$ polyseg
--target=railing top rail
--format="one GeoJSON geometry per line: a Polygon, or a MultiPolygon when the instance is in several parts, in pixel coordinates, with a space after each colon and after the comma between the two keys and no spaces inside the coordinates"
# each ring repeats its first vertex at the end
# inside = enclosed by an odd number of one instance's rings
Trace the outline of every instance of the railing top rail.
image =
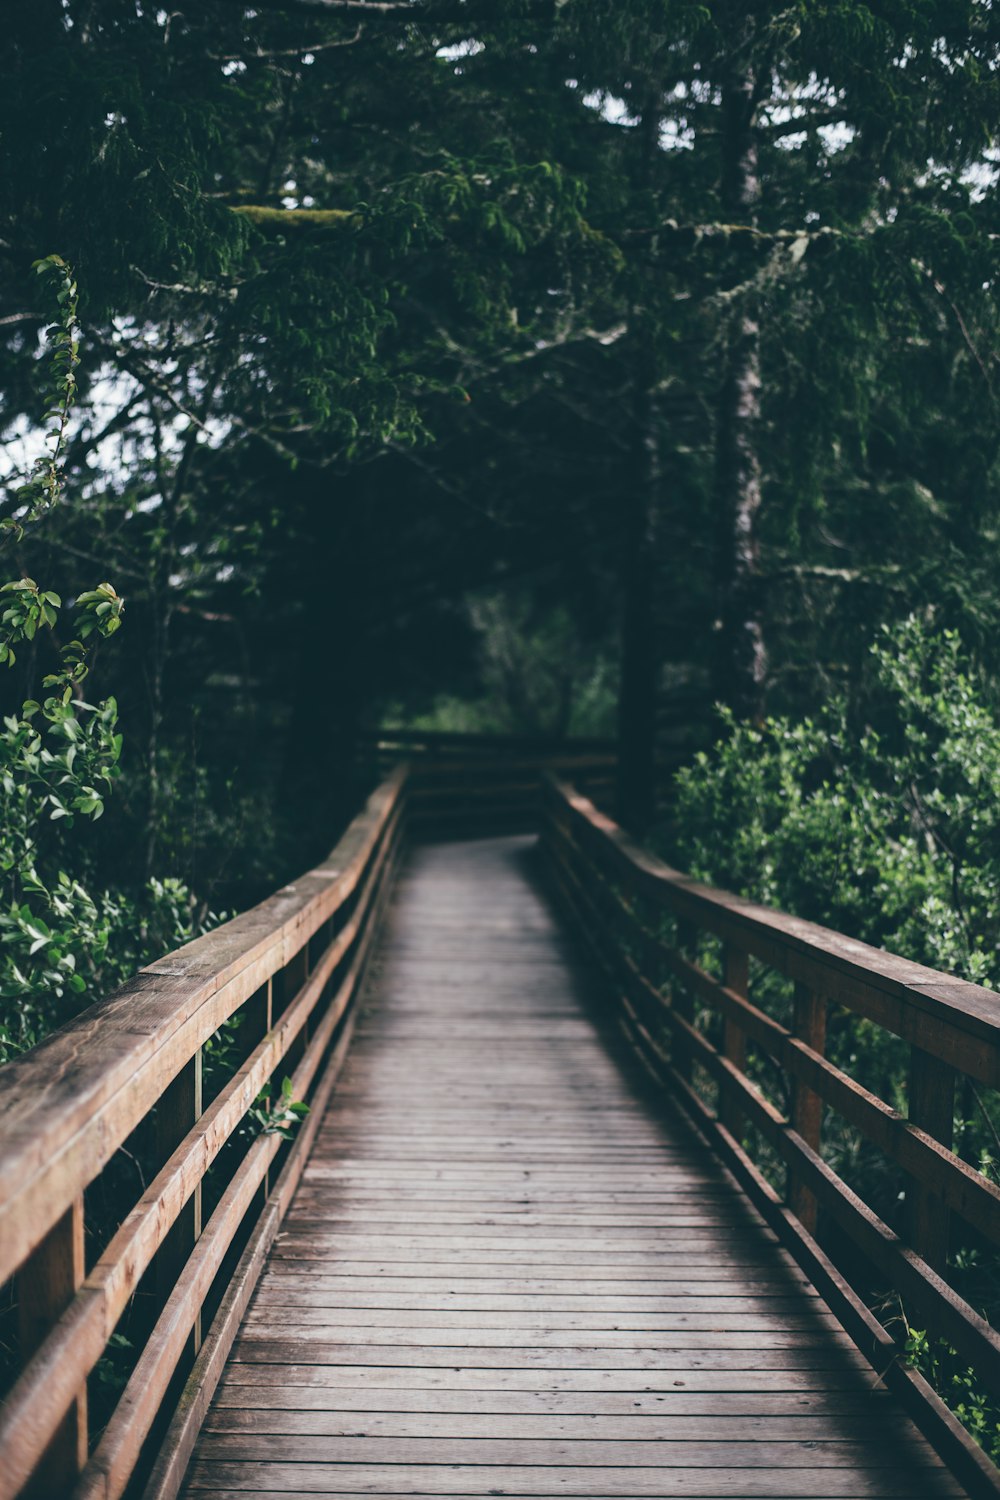
{"type": "Polygon", "coordinates": [[[1000,994],[854,939],[825,927],[704,884],[668,866],[637,843],[581,793],[554,775],[546,776],[547,785],[580,821],[588,826],[620,868],[636,880],[643,894],[679,917],[739,946],[780,972],[857,1011],[990,1087],[1000,1087],[1000,994]]]}
{"type": "Polygon", "coordinates": [[[487,733],[429,730],[382,726],[360,731],[358,738],[361,745],[423,747],[440,751],[464,751],[493,754],[507,750],[521,750],[542,756],[583,753],[595,751],[614,754],[618,747],[613,737],[540,735],[491,732],[487,733]]]}
{"type": "Polygon", "coordinates": [[[402,765],[378,787],[324,862],[252,909],[143,968],[112,995],[81,1013],[25,1056],[6,1065],[0,1100],[0,1284],[8,1278],[51,1226],[56,1224],[85,1186],[92,1181],[197,1050],[242,1003],[294,956],[314,932],[355,892],[369,855],[400,801],[408,770],[402,765]]]}

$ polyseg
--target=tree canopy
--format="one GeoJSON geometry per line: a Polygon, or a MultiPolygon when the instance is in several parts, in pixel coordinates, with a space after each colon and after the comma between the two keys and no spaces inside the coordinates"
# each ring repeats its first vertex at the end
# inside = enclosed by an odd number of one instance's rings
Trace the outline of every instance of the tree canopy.
{"type": "MultiPolygon", "coordinates": [[[[768,711],[806,712],[834,689],[866,690],[866,645],[878,624],[929,606],[983,650],[997,625],[996,234],[997,17],[981,0],[739,4],[657,0],[476,3],[349,0],[209,0],[169,10],[114,0],[13,0],[0,96],[0,413],[9,440],[7,518],[18,519],[50,373],[38,336],[52,314],[33,262],[56,253],[77,276],[79,357],[56,506],[24,526],[17,567],[70,597],[106,578],[127,601],[127,628],[94,659],[95,683],[116,695],[126,728],[116,820],[127,820],[147,878],[169,869],[214,900],[270,875],[307,828],[328,828],[355,800],[351,750],[358,723],[390,713],[444,718],[465,700],[492,701],[495,727],[610,729],[617,718],[623,762],[621,813],[638,828],[650,820],[667,771],[707,737],[715,701],[755,720],[768,711]],[[583,719],[542,691],[504,702],[488,659],[505,633],[544,682],[562,628],[581,646],[566,692],[591,692],[583,719]]],[[[39,644],[6,677],[12,706],[30,694],[39,644]]]]}

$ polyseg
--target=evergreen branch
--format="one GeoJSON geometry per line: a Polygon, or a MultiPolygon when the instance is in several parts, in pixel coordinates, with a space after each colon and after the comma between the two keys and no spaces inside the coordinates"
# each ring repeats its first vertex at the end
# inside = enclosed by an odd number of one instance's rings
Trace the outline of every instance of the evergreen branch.
{"type": "Polygon", "coordinates": [[[307,44],[295,48],[263,49],[259,47],[254,51],[225,54],[208,54],[212,60],[221,62],[262,61],[288,57],[300,58],[305,54],[315,54],[354,45],[361,40],[364,34],[363,24],[359,24],[353,36],[346,39],[307,44]]]}
{"type": "MultiPolygon", "coordinates": [[[[355,17],[362,14],[378,18],[384,17],[394,20],[467,24],[479,20],[495,20],[495,16],[486,4],[479,15],[472,5],[459,3],[436,7],[431,0],[260,0],[254,8],[258,11],[272,11],[303,10],[334,15],[348,13],[355,17]]],[[[551,14],[553,0],[535,0],[535,7],[541,14],[551,14]]],[[[226,0],[226,2],[245,8],[244,0],[226,0]]]]}
{"type": "Polygon", "coordinates": [[[102,337],[96,330],[87,330],[92,342],[112,356],[116,363],[140,383],[144,390],[164,400],[180,415],[188,419],[195,428],[206,431],[205,422],[175,395],[168,385],[144,364],[130,348],[102,337]]]}
{"type": "Polygon", "coordinates": [[[774,141],[790,134],[807,133],[822,126],[846,123],[845,110],[827,108],[779,122],[767,121],[758,121],[755,126],[756,130],[774,141]]]}
{"type": "MultiPolygon", "coordinates": [[[[427,7],[423,0],[261,0],[256,9],[261,10],[272,10],[303,9],[333,14],[346,11],[379,15],[388,14],[395,15],[406,14],[416,19],[426,14],[427,7]]],[[[244,0],[228,0],[228,3],[234,3],[245,9],[244,0]]]]}
{"type": "Polygon", "coordinates": [[[856,240],[863,237],[826,225],[813,229],[806,227],[793,229],[765,230],[750,224],[717,221],[683,224],[670,217],[654,227],[630,231],[629,237],[651,236],[665,233],[688,237],[696,242],[702,239],[740,237],[765,244],[794,244],[798,242],[814,242],[827,239],[856,240]]]}

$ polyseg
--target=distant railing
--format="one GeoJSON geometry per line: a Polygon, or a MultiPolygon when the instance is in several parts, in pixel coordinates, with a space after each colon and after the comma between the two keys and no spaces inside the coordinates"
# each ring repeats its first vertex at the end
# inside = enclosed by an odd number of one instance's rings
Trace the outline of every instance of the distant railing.
{"type": "Polygon", "coordinates": [[[901,1398],[956,1475],[976,1494],[1000,1496],[1000,1473],[902,1352],[859,1294],[857,1267],[864,1264],[885,1286],[896,1289],[922,1329],[947,1341],[976,1371],[986,1392],[1000,1391],[1000,1335],[945,1279],[953,1215],[965,1222],[967,1242],[1000,1247],[1000,1189],[951,1151],[956,1077],[961,1074],[990,1089],[1000,1088],[1000,997],[989,991],[694,881],[650,856],[575,789],[552,778],[545,789],[543,839],[560,892],[611,980],[628,1034],[637,1052],[719,1150],[761,1215],[806,1271],[876,1370],[901,1398]],[[828,1004],[846,1007],[909,1044],[908,1114],[903,1116],[824,1057],[828,1004]],[[824,1108],[837,1113],[900,1169],[907,1207],[905,1231],[896,1233],[840,1178],[820,1152],[824,1108]],[[794,982],[793,1020],[783,1025],[750,998],[750,959],[794,982]],[[744,1143],[752,1135],[787,1172],[786,1193],[780,1196],[744,1143]],[[755,1057],[778,1071],[786,1106],[779,1108],[748,1076],[755,1057]],[[698,961],[707,937],[721,941],[720,978],[698,961]],[[816,1241],[817,1212],[838,1234],[816,1241]]]}
{"type": "Polygon", "coordinates": [[[429,836],[446,836],[450,833],[528,832],[537,829],[540,777],[546,770],[567,777],[604,806],[614,795],[617,767],[616,741],[605,738],[562,738],[522,735],[478,734],[381,728],[363,733],[359,740],[359,756],[378,778],[403,759],[411,765],[410,808],[412,829],[429,836]]]}
{"type": "Polygon", "coordinates": [[[0,1496],[33,1495],[42,1500],[113,1500],[148,1472],[145,1496],[163,1500],[178,1493],[187,1457],[266,1254],[284,1215],[350,1038],[357,995],[401,843],[407,772],[399,768],[378,788],[325,862],[260,905],[142,970],[116,994],[90,1009],[3,1072],[0,1093],[0,1283],[13,1282],[18,1303],[20,1372],[0,1411],[0,1496]],[[85,1195],[112,1159],[140,1136],[156,1173],[92,1264],[85,1264],[85,1195]],[[104,1430],[88,1453],[87,1383],[139,1289],[152,1308],[142,1349],[104,1430]],[[312,1108],[289,1146],[277,1132],[247,1133],[247,1119],[266,1082],[290,1074],[294,1099],[312,1108]],[[204,1045],[234,1016],[240,1059],[210,1102],[202,1100],[204,1045]],[[216,1204],[202,1227],[202,1193],[209,1182],[216,1204]]]}

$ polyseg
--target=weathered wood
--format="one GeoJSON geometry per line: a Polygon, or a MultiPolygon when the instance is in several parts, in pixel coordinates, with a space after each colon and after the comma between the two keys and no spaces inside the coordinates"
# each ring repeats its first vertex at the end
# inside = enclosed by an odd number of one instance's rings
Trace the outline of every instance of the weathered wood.
{"type": "Polygon", "coordinates": [[[518,1429],[526,1435],[553,1422],[579,1427],[583,1435],[613,1435],[612,1422],[655,1436],[672,1424],[674,1432],[717,1436],[719,1420],[743,1424],[747,1438],[759,1432],[779,1438],[783,1432],[801,1436],[804,1422],[812,1423],[814,1432],[828,1431],[843,1439],[850,1431],[865,1436],[868,1422],[883,1432],[903,1421],[885,1390],[856,1393],[757,1391],[612,1391],[530,1388],[439,1389],[434,1395],[434,1412],[427,1412],[427,1390],[373,1384],[353,1390],[305,1386],[250,1387],[226,1380],[220,1387],[205,1428],[221,1431],[249,1430],[290,1432],[353,1427],[358,1413],[361,1427],[371,1422],[411,1424],[414,1415],[447,1431],[464,1418],[488,1415],[501,1418],[493,1432],[520,1418],[528,1418],[518,1429]]]}
{"type": "Polygon", "coordinates": [[[661,905],[675,916],[742,948],[784,974],[827,994],[829,999],[854,1009],[990,1087],[1000,1087],[1000,1048],[997,1044],[996,1000],[993,993],[806,921],[704,885],[668,867],[639,846],[582,795],[558,783],[552,791],[574,819],[587,825],[623,877],[633,882],[646,898],[661,905]]]}
{"type": "MultiPolygon", "coordinates": [[[[555,809],[551,847],[558,876],[618,992],[629,1036],[656,1078],[671,1079],[679,1097],[739,1161],[752,1195],[804,1265],[818,1264],[809,1232],[819,1203],[927,1327],[962,1350],[987,1385],[1000,1382],[1000,1336],[934,1272],[945,1265],[949,1240],[948,1211],[951,1207],[1000,1245],[1000,1194],[950,1152],[955,1067],[986,1080],[1000,1066],[1000,1016],[989,1017],[985,993],[852,941],[692,882],[636,848],[624,834],[570,789],[551,785],[548,804],[555,809]],[[634,955],[647,952],[645,938],[630,931],[626,948],[608,939],[614,924],[601,911],[630,910],[629,891],[723,939],[724,952],[735,947],[759,958],[796,982],[796,1018],[791,1032],[746,1000],[743,984],[717,981],[679,952],[659,947],[668,968],[722,1018],[724,1041],[720,1050],[664,999],[634,955]],[[910,1117],[906,1120],[825,1060],[825,1004],[813,997],[830,995],[913,1044],[910,1117]],[[818,1153],[823,1102],[838,1110],[911,1173],[909,1235],[915,1254],[840,1181],[818,1153]],[[772,1191],[744,1159],[737,1138],[741,1113],[787,1164],[795,1216],[778,1212],[772,1191]],[[785,1072],[792,1104],[788,1121],[751,1083],[732,1031],[744,1032],[785,1072]],[[720,1117],[715,1120],[676,1059],[691,1053],[720,1088],[720,1117]],[[672,1061],[655,1037],[662,1023],[673,1032],[672,1061]]],[[[910,1406],[978,1492],[1000,1495],[1000,1477],[930,1389],[913,1380],[903,1384],[910,1406]]],[[[846,1285],[824,1270],[841,1314],[863,1347],[894,1348],[846,1285]]]]}
{"type": "Polygon", "coordinates": [[[10,1069],[12,1089],[3,1095],[0,1117],[18,1103],[34,1075],[53,1113],[38,1125],[44,1139],[27,1140],[22,1117],[0,1122],[6,1169],[0,1191],[0,1262],[9,1267],[43,1237],[21,1268],[25,1310],[43,1305],[31,1292],[38,1264],[52,1259],[44,1225],[70,1184],[83,1188],[145,1111],[155,1108],[155,1141],[165,1164],[84,1280],[81,1252],[71,1289],[48,1317],[39,1315],[21,1341],[23,1370],[0,1410],[0,1497],[19,1494],[48,1443],[64,1452],[70,1424],[78,1437],[71,1463],[61,1458],[58,1481],[47,1466],[38,1493],[48,1497],[66,1490],[67,1480],[85,1461],[85,1384],[139,1279],[156,1256],[155,1282],[165,1303],[117,1409],[92,1456],[78,1494],[122,1495],[178,1369],[195,1355],[202,1304],[245,1214],[260,1212],[266,1197],[267,1165],[280,1144],[274,1135],[259,1140],[238,1169],[205,1234],[200,1235],[199,1182],[283,1058],[303,1098],[359,983],[399,841],[404,777],[400,773],[374,796],[326,863],[252,912],[145,970],[137,982],[10,1069]],[[203,1113],[201,1095],[201,1046],[218,1024],[245,1002],[247,1060],[203,1113]],[[352,910],[272,1028],[269,1004],[271,975],[291,972],[314,932],[330,937],[330,915],[350,900],[352,910]],[[298,1068],[288,1056],[336,972],[339,985],[298,1068]],[[131,1059],[135,1074],[125,1080],[125,1059],[131,1059]],[[47,1143],[51,1157],[37,1155],[47,1143]]]}
{"type": "MultiPolygon", "coordinates": [[[[794,988],[794,1036],[815,1054],[822,1056],[826,1041],[827,1006],[825,998],[798,982],[794,988]]],[[[791,1125],[811,1149],[818,1152],[820,1148],[823,1104],[822,1096],[806,1084],[800,1076],[794,1076],[792,1086],[791,1125]]],[[[816,1230],[817,1206],[815,1197],[800,1181],[793,1170],[790,1174],[790,1202],[794,1212],[811,1235],[816,1230]]]]}
{"type": "MultiPolygon", "coordinates": [[[[82,1196],[75,1201],[58,1222],[51,1227],[19,1272],[17,1284],[20,1353],[24,1361],[32,1356],[73,1299],[84,1277],[84,1208],[82,1196]]],[[[68,1488],[87,1459],[87,1394],[85,1382],[77,1385],[55,1430],[23,1434],[32,1450],[33,1472],[23,1492],[27,1500],[43,1500],[68,1488]]]]}
{"type": "MultiPolygon", "coordinates": [[[[170,1158],[177,1147],[195,1127],[202,1112],[202,1054],[200,1050],[184,1067],[166,1088],[155,1109],[157,1158],[165,1162],[170,1158]]],[[[155,1270],[157,1293],[161,1303],[166,1301],[202,1231],[201,1184],[199,1180],[184,1205],[179,1210],[156,1255],[155,1270]]],[[[195,1318],[187,1351],[188,1360],[192,1362],[200,1347],[202,1331],[200,1314],[195,1318]]]]}
{"type": "MultiPolygon", "coordinates": [[[[194,1443],[264,1263],[265,1256],[277,1236],[322,1121],[324,1111],[350,1045],[357,1011],[354,1002],[363,984],[370,954],[395,872],[399,846],[387,841],[385,853],[373,869],[351,920],[357,922],[366,909],[369,921],[348,969],[320,1021],[292,1080],[297,1097],[306,1094],[320,1066],[323,1076],[311,1097],[312,1111],[297,1136],[264,1211],[253,1228],[201,1354],[192,1371],[154,1465],[145,1493],[146,1500],[172,1500],[179,1492],[194,1443]],[[335,1035],[337,1040],[328,1056],[328,1048],[335,1035]]],[[[343,930],[331,943],[328,954],[347,941],[343,930]]],[[[318,986],[325,959],[310,983],[318,986]]],[[[295,1004],[299,1004],[310,985],[306,985],[295,1004]]]]}
{"type": "MultiPolygon", "coordinates": [[[[297,1036],[320,994],[326,978],[354,942],[365,907],[364,902],[331,945],[311,979],[181,1143],[103,1253],[66,1318],[53,1331],[21,1377],[0,1412],[0,1447],[8,1457],[7,1476],[15,1488],[19,1465],[31,1462],[31,1452],[25,1448],[25,1433],[55,1426],[74,1390],[98,1358],[141,1275],[178,1214],[268,1078],[287,1051],[290,1038],[297,1036]]],[[[305,1093],[320,1053],[353,993],[361,954],[323,1018],[313,1059],[295,1074],[305,1093]]],[[[155,1414],[141,1378],[143,1393],[142,1421],[155,1414]]],[[[251,1163],[244,1163],[242,1172],[250,1172],[251,1163]]],[[[138,1431],[135,1417],[129,1425],[138,1431]]]]}
{"type": "MultiPolygon", "coordinates": [[[[947,1148],[951,1146],[953,1138],[956,1076],[954,1069],[918,1047],[912,1047],[910,1060],[908,1112],[909,1120],[947,1148]]],[[[943,1272],[947,1264],[950,1241],[949,1209],[922,1175],[912,1178],[907,1194],[908,1235],[913,1246],[934,1270],[943,1272]]]]}
{"type": "Polygon", "coordinates": [[[157,1101],[169,1083],[225,1019],[242,1005],[358,887],[371,855],[401,801],[404,777],[400,773],[377,791],[327,862],[257,907],[145,969],[115,995],[88,1010],[20,1060],[7,1064],[0,1104],[0,1136],[4,1149],[5,1174],[0,1194],[0,1281],[9,1277],[157,1101]]]}
{"type": "MultiPolygon", "coordinates": [[[[671,1004],[675,1013],[690,1024],[694,1025],[694,996],[690,988],[681,983],[673,985],[671,992],[671,1004]]],[[[682,920],[677,921],[677,950],[680,955],[693,958],[696,942],[696,929],[692,923],[682,920]]],[[[679,1073],[686,1078],[690,1078],[693,1060],[691,1054],[681,1044],[677,1049],[676,1066],[679,1073]]]]}
{"type": "MultiPolygon", "coordinates": [[[[749,978],[749,958],[745,951],[728,943],[724,946],[722,983],[727,990],[743,999],[748,998],[749,978]]],[[[732,1066],[742,1073],[746,1071],[747,1043],[746,1034],[736,1021],[727,1016],[723,1023],[723,1054],[732,1066]]],[[[733,1094],[723,1089],[720,1101],[720,1119],[732,1133],[738,1135],[741,1127],[741,1114],[733,1094]]]]}
{"type": "MultiPolygon", "coordinates": [[[[252,1490],[257,1500],[279,1495],[381,1494],[483,1496],[486,1477],[493,1490],[511,1496],[546,1496],[552,1494],[553,1476],[551,1465],[488,1468],[485,1472],[472,1452],[465,1463],[380,1465],[376,1463],[327,1465],[302,1462],[292,1466],[279,1462],[195,1462],[188,1486],[192,1495],[211,1490],[217,1500],[228,1500],[252,1490]]],[[[733,1470],[706,1475],[704,1469],[657,1467],[567,1467],[559,1475],[559,1496],[645,1497],[670,1500],[709,1496],[716,1500],[757,1496],[772,1500],[802,1500],[805,1484],[816,1494],[811,1468],[805,1465],[785,1469],[733,1470]]],[[[827,1500],[909,1500],[961,1495],[960,1489],[943,1471],[894,1468],[889,1459],[872,1467],[857,1466],[824,1474],[821,1492],[827,1500]]]]}
{"type": "Polygon", "coordinates": [[[188,1493],[229,1485],[333,1493],[726,1494],[727,1475],[743,1475],[733,1494],[782,1494],[781,1472],[796,1475],[792,1494],[819,1493],[812,1477],[821,1472],[829,1494],[884,1495],[934,1493],[942,1467],[881,1390],[871,1407],[871,1374],[819,1297],[776,1246],[776,1239],[684,1131],[666,1130],[606,1013],[597,1008],[592,975],[563,941],[540,936],[542,904],[525,877],[521,844],[501,841],[418,850],[398,887],[367,1009],[291,1209],[242,1325],[195,1450],[188,1493]],[[529,930],[531,955],[482,935],[495,930],[500,910],[512,933],[529,930]],[[452,1027],[467,1003],[477,1006],[476,1028],[452,1027]],[[572,1027],[552,1022],[569,997],[577,1010],[572,1027]],[[511,969],[533,976],[531,988],[510,989],[511,969]],[[516,996],[516,1023],[493,990],[516,996]]]}

